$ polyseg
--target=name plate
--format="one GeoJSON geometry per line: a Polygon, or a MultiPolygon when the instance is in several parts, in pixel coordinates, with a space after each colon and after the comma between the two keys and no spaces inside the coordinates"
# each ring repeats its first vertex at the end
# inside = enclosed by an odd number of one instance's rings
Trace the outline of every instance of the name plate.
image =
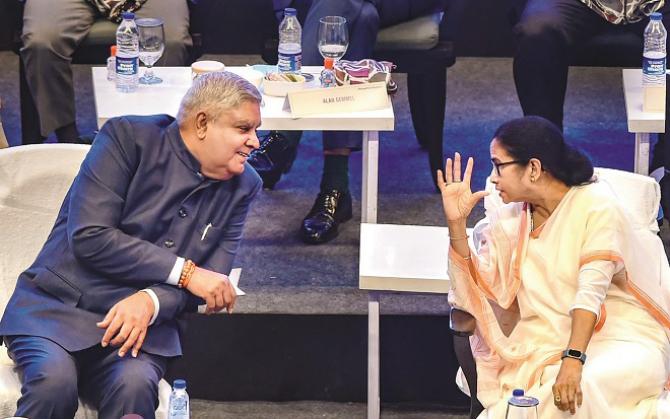
{"type": "Polygon", "coordinates": [[[383,109],[390,105],[385,82],[376,82],[374,83],[350,85],[327,88],[318,88],[289,92],[285,101],[285,105],[294,117],[300,117],[317,114],[349,113],[359,111],[367,111],[383,109]]]}

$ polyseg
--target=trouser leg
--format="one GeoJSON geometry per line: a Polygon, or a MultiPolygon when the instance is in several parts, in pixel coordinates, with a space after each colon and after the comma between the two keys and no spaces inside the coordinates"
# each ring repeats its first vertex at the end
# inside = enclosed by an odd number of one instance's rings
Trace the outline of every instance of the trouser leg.
{"type": "Polygon", "coordinates": [[[127,354],[124,358],[119,357],[115,348],[104,348],[97,346],[85,351],[81,357],[81,393],[84,398],[90,401],[97,407],[100,419],[117,419],[126,414],[133,413],[138,414],[145,419],[153,418],[158,405],[158,384],[165,372],[167,362],[166,358],[140,351],[136,359],[127,354]]]}
{"type": "Polygon", "coordinates": [[[136,14],[138,18],[147,17],[155,17],[160,18],[164,21],[165,41],[165,49],[163,55],[156,65],[173,66],[183,66],[188,64],[189,60],[189,49],[192,45],[192,40],[189,31],[189,13],[187,0],[151,0],[143,4],[136,14]]]}
{"type": "Polygon", "coordinates": [[[517,42],[517,50],[514,58],[513,69],[516,89],[524,115],[539,115],[553,122],[562,129],[563,123],[563,112],[570,56],[572,49],[610,24],[578,0],[529,0],[524,9],[514,31],[517,42]]]}
{"type": "Polygon", "coordinates": [[[73,418],[78,406],[78,392],[77,365],[74,357],[63,348],[55,343],[45,338],[25,336],[5,337],[10,357],[14,360],[22,382],[21,396],[17,403],[16,416],[31,418],[73,418]]]}
{"type": "Polygon", "coordinates": [[[75,123],[75,107],[72,70],[70,66],[73,53],[79,44],[87,34],[94,21],[94,10],[85,0],[28,0],[25,5],[21,55],[25,68],[26,80],[40,119],[40,131],[42,136],[47,136],[56,129],[75,123]]]}

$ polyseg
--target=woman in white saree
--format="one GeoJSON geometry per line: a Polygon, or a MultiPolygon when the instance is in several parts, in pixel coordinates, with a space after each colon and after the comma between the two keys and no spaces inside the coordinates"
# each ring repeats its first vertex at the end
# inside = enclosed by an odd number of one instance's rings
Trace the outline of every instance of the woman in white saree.
{"type": "Polygon", "coordinates": [[[488,193],[482,191],[473,193],[469,187],[474,161],[469,158],[461,181],[461,163],[459,153],[447,161],[444,175],[438,170],[445,214],[450,233],[449,270],[452,286],[449,298],[452,305],[472,314],[478,322],[471,344],[477,367],[478,397],[485,409],[479,418],[504,419],[507,400],[515,387],[540,400],[539,413],[542,419],[575,417],[600,419],[670,418],[670,409],[665,395],[670,371],[670,343],[667,333],[670,328],[670,270],[660,239],[648,230],[634,229],[608,188],[593,179],[593,167],[587,157],[564,142],[561,132],[551,123],[541,117],[525,117],[503,124],[496,132],[489,148],[494,169],[490,177],[505,204],[489,215],[490,223],[484,234],[485,240],[478,254],[469,249],[466,232],[466,220],[475,204],[488,193]]]}

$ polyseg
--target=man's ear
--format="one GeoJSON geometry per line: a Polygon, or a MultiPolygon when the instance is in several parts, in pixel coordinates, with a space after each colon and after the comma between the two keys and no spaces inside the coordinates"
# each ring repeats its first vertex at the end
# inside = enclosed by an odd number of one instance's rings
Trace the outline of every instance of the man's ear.
{"type": "Polygon", "coordinates": [[[204,140],[207,130],[207,126],[209,121],[206,112],[197,112],[195,119],[195,128],[197,136],[199,140],[204,140]]]}

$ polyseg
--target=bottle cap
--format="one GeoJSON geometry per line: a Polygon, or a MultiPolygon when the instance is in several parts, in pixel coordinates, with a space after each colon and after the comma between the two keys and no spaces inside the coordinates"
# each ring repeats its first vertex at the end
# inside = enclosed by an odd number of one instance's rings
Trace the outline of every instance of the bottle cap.
{"type": "Polygon", "coordinates": [[[123,12],[122,14],[122,18],[125,19],[129,19],[131,20],[135,18],[135,16],[133,12],[123,12]]]}
{"type": "Polygon", "coordinates": [[[522,389],[514,389],[512,394],[514,398],[515,397],[519,397],[524,396],[524,390],[522,389]]]}
{"type": "Polygon", "coordinates": [[[330,57],[326,57],[325,59],[324,57],[324,67],[327,69],[333,69],[334,63],[334,59],[330,57]]]}
{"type": "Polygon", "coordinates": [[[285,8],[284,11],[284,15],[287,16],[296,16],[297,14],[297,10],[294,8],[285,8]]]}
{"type": "Polygon", "coordinates": [[[650,15],[651,20],[662,20],[663,14],[659,12],[655,12],[650,15]]]}
{"type": "Polygon", "coordinates": [[[183,379],[175,379],[173,383],[173,388],[176,389],[185,389],[186,387],[186,381],[183,379]]]}
{"type": "Polygon", "coordinates": [[[115,45],[111,45],[110,48],[110,56],[116,56],[117,50],[117,46],[115,45]]]}

